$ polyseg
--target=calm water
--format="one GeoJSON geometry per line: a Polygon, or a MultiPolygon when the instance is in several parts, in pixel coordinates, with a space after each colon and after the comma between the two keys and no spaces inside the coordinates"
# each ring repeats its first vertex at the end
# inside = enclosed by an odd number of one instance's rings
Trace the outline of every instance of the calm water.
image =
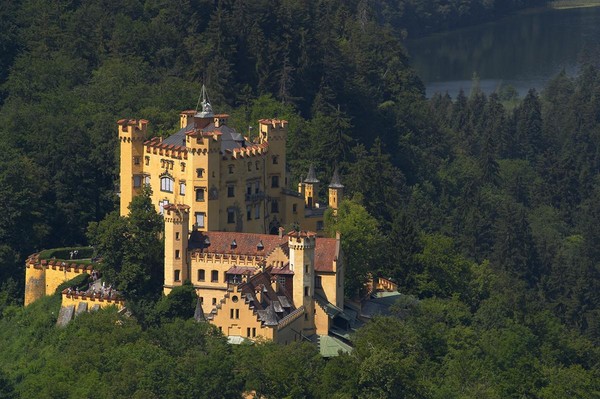
{"type": "Polygon", "coordinates": [[[582,62],[590,62],[600,66],[600,7],[588,8],[561,10],[544,9],[526,12],[492,23],[436,35],[406,43],[413,65],[425,83],[428,97],[437,92],[447,92],[454,98],[461,88],[468,94],[473,73],[478,73],[480,80],[480,87],[487,93],[493,92],[501,83],[513,85],[523,95],[531,87],[540,90],[548,80],[564,69],[570,74],[576,74],[582,62]]]}

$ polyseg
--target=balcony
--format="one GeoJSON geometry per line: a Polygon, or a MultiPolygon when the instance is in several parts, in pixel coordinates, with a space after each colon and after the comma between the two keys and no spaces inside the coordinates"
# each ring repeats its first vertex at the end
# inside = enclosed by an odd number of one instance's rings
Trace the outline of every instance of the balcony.
{"type": "Polygon", "coordinates": [[[260,192],[256,193],[246,193],[245,196],[245,201],[248,202],[254,202],[261,201],[265,199],[265,193],[263,192],[260,192]]]}

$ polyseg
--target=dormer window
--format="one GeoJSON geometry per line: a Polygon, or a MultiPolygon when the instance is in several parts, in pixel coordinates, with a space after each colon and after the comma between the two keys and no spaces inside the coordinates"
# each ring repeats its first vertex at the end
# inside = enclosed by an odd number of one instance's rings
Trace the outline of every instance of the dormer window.
{"type": "Polygon", "coordinates": [[[257,250],[260,251],[264,250],[264,245],[262,241],[261,239],[257,245],[257,250]]]}
{"type": "Polygon", "coordinates": [[[236,249],[237,247],[237,243],[235,239],[231,242],[230,246],[232,250],[233,249],[236,249]]]}

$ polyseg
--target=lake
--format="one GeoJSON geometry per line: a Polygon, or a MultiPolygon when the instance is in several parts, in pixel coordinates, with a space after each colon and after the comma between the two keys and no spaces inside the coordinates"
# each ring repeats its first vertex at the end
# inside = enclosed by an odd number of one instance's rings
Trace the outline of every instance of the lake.
{"type": "Polygon", "coordinates": [[[495,22],[438,34],[415,40],[407,40],[406,45],[413,64],[426,86],[428,97],[437,92],[447,92],[454,98],[462,87],[468,95],[474,73],[478,73],[481,89],[488,94],[496,90],[500,84],[510,84],[522,95],[531,88],[542,89],[546,82],[564,69],[570,75],[576,74],[582,62],[590,62],[600,66],[600,7],[557,10],[549,9],[528,10],[495,22]]]}

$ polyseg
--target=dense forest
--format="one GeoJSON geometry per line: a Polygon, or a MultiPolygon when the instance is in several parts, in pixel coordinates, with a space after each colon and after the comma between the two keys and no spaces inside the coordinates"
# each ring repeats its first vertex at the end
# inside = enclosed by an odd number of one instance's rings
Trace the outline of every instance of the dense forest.
{"type": "MultiPolygon", "coordinates": [[[[539,1],[310,0],[207,1],[24,0],[0,3],[0,199],[0,397],[236,397],[248,389],[270,398],[591,398],[600,396],[600,132],[600,72],[594,65],[584,66],[576,78],[560,73],[542,90],[517,99],[509,90],[485,96],[477,87],[454,98],[439,93],[428,100],[403,46],[403,39],[435,31],[490,20],[539,1]],[[125,318],[109,310],[80,317],[64,329],[54,328],[60,300],[54,295],[23,309],[24,258],[36,250],[77,244],[102,246],[102,239],[116,230],[106,227],[136,228],[135,220],[116,219],[118,160],[115,120],[125,117],[150,119],[152,135],[168,135],[177,128],[179,111],[195,107],[202,83],[206,84],[215,111],[230,113],[237,129],[251,135],[256,119],[277,116],[290,120],[288,151],[293,184],[314,164],[322,181],[327,182],[335,165],[339,165],[348,198],[326,227],[342,232],[348,261],[348,292],[357,297],[368,272],[396,280],[403,295],[388,317],[378,318],[354,334],[355,352],[325,361],[311,345],[274,346],[268,343],[233,347],[212,327],[189,321],[193,293],[186,287],[170,297],[158,298],[155,280],[130,281],[136,318],[125,318]]],[[[122,253],[113,264],[146,265],[151,252],[122,253]]]]}

